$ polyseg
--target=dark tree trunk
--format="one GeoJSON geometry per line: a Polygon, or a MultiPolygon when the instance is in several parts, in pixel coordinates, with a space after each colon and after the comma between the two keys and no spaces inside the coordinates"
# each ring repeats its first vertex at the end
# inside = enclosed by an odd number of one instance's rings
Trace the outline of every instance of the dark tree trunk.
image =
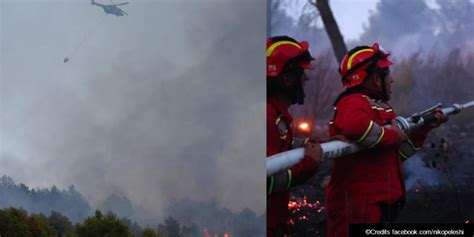
{"type": "Polygon", "coordinates": [[[309,2],[316,6],[319,11],[327,33],[329,37],[336,57],[339,63],[341,62],[344,56],[348,52],[345,44],[343,38],[333,14],[329,5],[328,0],[314,0],[317,2],[309,2]]]}

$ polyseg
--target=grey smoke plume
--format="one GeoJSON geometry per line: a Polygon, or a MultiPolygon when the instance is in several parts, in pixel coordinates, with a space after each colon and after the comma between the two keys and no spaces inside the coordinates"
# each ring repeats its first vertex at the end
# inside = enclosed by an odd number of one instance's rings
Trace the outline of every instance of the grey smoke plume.
{"type": "Polygon", "coordinates": [[[263,213],[265,200],[264,180],[264,70],[265,15],[265,3],[251,0],[237,1],[156,1],[136,0],[122,7],[130,15],[126,17],[106,16],[102,10],[90,5],[90,1],[28,0],[23,1],[3,0],[1,6],[1,83],[0,172],[30,186],[50,187],[53,183],[62,189],[72,184],[95,206],[112,193],[129,198],[133,204],[145,210],[149,218],[158,216],[171,199],[184,198],[200,201],[216,199],[219,205],[237,211],[247,207],[259,213],[263,213]],[[64,57],[69,57],[69,62],[63,63],[64,57]]]}
{"type": "Polygon", "coordinates": [[[364,32],[360,38],[361,43],[366,44],[371,43],[375,41],[380,42],[388,49],[392,50],[397,57],[406,57],[414,53],[421,52],[425,56],[429,53],[435,53],[440,56],[445,56],[453,49],[458,48],[466,51],[474,49],[474,42],[471,36],[474,31],[474,27],[471,23],[474,19],[474,2],[470,1],[435,0],[435,1],[418,0],[410,1],[398,1],[380,0],[376,6],[376,11],[372,12],[364,32]]]}

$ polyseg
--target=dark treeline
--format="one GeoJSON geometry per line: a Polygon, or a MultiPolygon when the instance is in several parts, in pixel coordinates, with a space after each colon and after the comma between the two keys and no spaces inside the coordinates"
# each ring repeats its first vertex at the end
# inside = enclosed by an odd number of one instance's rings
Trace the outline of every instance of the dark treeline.
{"type": "Polygon", "coordinates": [[[54,186],[49,189],[31,189],[22,183],[16,185],[12,178],[4,175],[0,179],[0,208],[16,207],[20,207],[32,213],[49,213],[52,211],[57,211],[68,217],[71,221],[76,222],[84,219],[93,213],[88,202],[84,198],[75,188],[74,186],[69,186],[67,190],[60,190],[54,186]]]}
{"type": "MultiPolygon", "coordinates": [[[[21,236],[44,237],[101,237],[105,236],[124,237],[206,237],[222,236],[224,237],[237,236],[264,236],[263,231],[253,229],[247,225],[254,226],[260,225],[257,229],[263,229],[259,223],[250,223],[251,220],[246,222],[241,222],[242,226],[228,227],[229,231],[212,232],[212,228],[205,227],[201,229],[197,225],[193,223],[186,225],[169,216],[164,222],[153,227],[148,226],[143,227],[136,222],[132,222],[130,219],[117,217],[114,213],[110,212],[104,214],[97,209],[95,215],[88,217],[82,222],[74,224],[65,216],[58,212],[53,211],[47,216],[43,214],[29,214],[25,209],[11,208],[0,209],[0,236],[21,236]]],[[[247,217],[255,215],[246,210],[242,213],[247,217]]]]}
{"type": "Polygon", "coordinates": [[[180,225],[179,222],[170,217],[166,219],[164,224],[160,225],[156,228],[147,227],[143,228],[136,223],[132,223],[126,219],[120,219],[112,213],[103,214],[97,210],[94,215],[87,218],[81,223],[74,224],[65,216],[58,212],[53,211],[48,217],[43,214],[28,214],[24,209],[10,208],[0,209],[0,236],[21,236],[44,237],[101,237],[105,236],[124,237],[182,237],[201,236],[199,229],[195,226],[188,227],[180,225]]]}
{"type": "Polygon", "coordinates": [[[131,236],[140,237],[145,236],[179,237],[240,236],[264,236],[264,216],[258,216],[248,208],[236,213],[225,208],[219,207],[216,201],[206,202],[198,202],[187,199],[171,202],[163,212],[168,217],[160,223],[159,218],[147,221],[146,224],[137,222],[135,208],[128,198],[113,194],[107,197],[99,206],[100,210],[92,211],[90,205],[78,191],[72,185],[66,190],[60,190],[54,186],[49,189],[31,189],[23,183],[16,184],[12,178],[4,175],[0,180],[0,236],[16,236],[11,233],[16,233],[20,236],[103,236],[131,236]]]}

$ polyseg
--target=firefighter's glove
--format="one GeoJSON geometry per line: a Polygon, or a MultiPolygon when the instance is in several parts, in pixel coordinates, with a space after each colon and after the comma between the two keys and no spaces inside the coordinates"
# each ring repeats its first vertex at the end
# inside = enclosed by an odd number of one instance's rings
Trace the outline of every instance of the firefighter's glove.
{"type": "Polygon", "coordinates": [[[433,111],[435,112],[434,116],[436,120],[435,122],[425,125],[426,126],[430,129],[436,128],[436,127],[440,126],[440,125],[448,120],[448,117],[442,112],[440,108],[438,108],[433,111]]]}

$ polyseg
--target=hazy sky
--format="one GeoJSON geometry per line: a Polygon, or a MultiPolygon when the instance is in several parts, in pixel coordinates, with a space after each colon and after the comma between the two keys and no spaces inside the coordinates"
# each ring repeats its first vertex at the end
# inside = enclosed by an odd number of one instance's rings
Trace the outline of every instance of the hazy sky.
{"type": "MultiPolygon", "coordinates": [[[[341,31],[344,34],[345,40],[349,40],[358,38],[363,31],[363,25],[367,24],[370,11],[375,11],[376,5],[379,0],[330,0],[329,2],[334,15],[337,21],[341,31]]],[[[293,16],[298,17],[303,5],[307,3],[307,0],[282,0],[290,3],[287,8],[289,15],[293,16]]]]}
{"type": "Polygon", "coordinates": [[[63,188],[72,183],[95,206],[109,194],[126,195],[133,202],[156,214],[172,199],[188,197],[194,200],[205,201],[214,198],[223,206],[237,211],[247,206],[261,214],[265,207],[265,187],[264,78],[265,3],[252,0],[162,0],[158,1],[134,0],[122,7],[130,15],[125,17],[106,16],[102,9],[91,5],[89,0],[1,0],[0,149],[0,174],[5,174],[32,187],[49,187],[54,184],[63,188]],[[69,57],[69,62],[63,63],[65,57],[69,57]]]}
{"type": "MultiPolygon", "coordinates": [[[[356,40],[362,34],[364,30],[364,25],[368,24],[368,20],[370,13],[376,11],[376,5],[381,0],[329,0],[330,5],[334,15],[337,21],[341,31],[344,35],[346,41],[351,40],[356,40]]],[[[298,11],[300,11],[302,6],[308,1],[306,0],[281,0],[292,2],[289,5],[288,11],[290,15],[294,14],[295,16],[299,16],[298,11]]],[[[429,7],[434,8],[438,7],[436,0],[425,0],[429,7]]]]}
{"type": "Polygon", "coordinates": [[[376,3],[380,0],[331,0],[330,5],[333,11],[333,13],[339,24],[342,32],[344,32],[345,40],[353,40],[358,38],[363,31],[363,25],[368,23],[368,19],[371,11],[375,11],[376,7],[376,3]]]}

